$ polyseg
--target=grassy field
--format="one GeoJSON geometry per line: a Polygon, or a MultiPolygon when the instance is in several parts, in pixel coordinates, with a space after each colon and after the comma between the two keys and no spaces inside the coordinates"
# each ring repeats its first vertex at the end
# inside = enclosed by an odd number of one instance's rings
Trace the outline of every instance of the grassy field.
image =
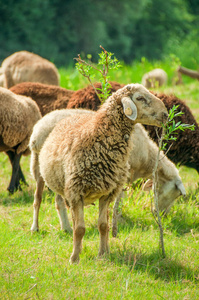
{"type": "MultiPolygon", "coordinates": [[[[23,157],[21,164],[29,186],[11,196],[6,190],[10,179],[11,169],[8,159],[4,153],[0,153],[0,226],[1,230],[0,245],[0,299],[18,300],[25,299],[129,299],[182,299],[199,300],[199,185],[199,176],[195,170],[184,167],[178,168],[187,192],[185,199],[179,197],[167,218],[163,219],[166,258],[162,259],[159,247],[159,231],[151,213],[149,194],[145,193],[137,188],[130,189],[121,208],[122,214],[119,224],[118,238],[113,238],[110,230],[110,254],[100,260],[97,256],[99,243],[99,238],[97,226],[98,210],[98,204],[85,208],[85,215],[86,231],[79,265],[69,265],[69,258],[72,251],[72,235],[61,232],[57,214],[54,204],[54,194],[46,189],[40,212],[40,232],[31,234],[30,230],[33,211],[32,207],[35,184],[29,172],[29,157],[23,157]]],[[[172,86],[173,72],[170,65],[157,62],[153,67],[164,67],[169,75],[169,85],[161,90],[167,93],[174,93],[188,104],[199,123],[198,81],[183,77],[184,84],[180,86],[172,86]]],[[[147,62],[124,67],[116,73],[111,75],[111,79],[123,83],[140,82],[143,71],[148,71],[152,65],[147,62]]],[[[60,70],[62,86],[71,89],[79,89],[88,83],[72,68],[60,70]]],[[[110,222],[113,212],[110,208],[110,222]]]]}

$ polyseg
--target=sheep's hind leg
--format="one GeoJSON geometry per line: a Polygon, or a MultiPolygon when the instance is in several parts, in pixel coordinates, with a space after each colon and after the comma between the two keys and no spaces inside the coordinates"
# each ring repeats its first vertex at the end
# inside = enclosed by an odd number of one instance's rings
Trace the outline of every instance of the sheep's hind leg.
{"type": "Polygon", "coordinates": [[[81,251],[82,244],[82,240],[85,233],[84,213],[84,209],[83,202],[84,201],[80,200],[76,204],[71,207],[72,216],[73,222],[73,250],[72,254],[70,258],[70,262],[73,263],[78,263],[79,261],[79,255],[81,251]]]}
{"type": "Polygon", "coordinates": [[[104,254],[109,252],[108,237],[109,230],[108,221],[108,209],[110,201],[106,198],[108,197],[101,197],[99,200],[99,212],[98,227],[100,235],[100,242],[99,251],[98,255],[101,256],[104,254]]]}
{"type": "Polygon", "coordinates": [[[34,196],[33,211],[33,223],[31,229],[31,231],[38,231],[39,229],[38,221],[40,205],[41,205],[43,189],[44,189],[44,181],[42,177],[40,176],[37,178],[36,189],[34,196]]]}
{"type": "Polygon", "coordinates": [[[59,195],[57,194],[55,198],[55,206],[57,210],[60,222],[61,228],[63,230],[70,233],[72,232],[72,227],[71,229],[70,223],[68,217],[67,210],[64,199],[59,195]]]}
{"type": "MultiPolygon", "coordinates": [[[[21,182],[28,186],[28,184],[25,179],[24,175],[21,169],[20,163],[19,162],[19,167],[17,176],[15,184],[15,188],[17,191],[17,189],[21,190],[20,182],[21,184],[21,182]]],[[[15,153],[12,151],[7,151],[6,154],[7,154],[12,165],[13,166],[14,159],[15,157],[15,153]]]]}

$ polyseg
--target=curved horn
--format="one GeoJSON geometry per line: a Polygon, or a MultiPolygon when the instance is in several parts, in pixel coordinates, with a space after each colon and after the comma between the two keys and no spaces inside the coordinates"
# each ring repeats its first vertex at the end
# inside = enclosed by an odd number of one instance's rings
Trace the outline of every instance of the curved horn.
{"type": "Polygon", "coordinates": [[[123,106],[124,112],[127,117],[132,120],[136,120],[137,116],[137,108],[133,101],[132,101],[130,97],[123,97],[121,100],[123,106]]]}

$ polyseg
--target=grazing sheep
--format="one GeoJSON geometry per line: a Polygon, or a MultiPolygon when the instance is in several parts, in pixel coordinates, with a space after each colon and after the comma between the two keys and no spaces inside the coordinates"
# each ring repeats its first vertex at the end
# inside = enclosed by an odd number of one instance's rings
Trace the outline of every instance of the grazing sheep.
{"type": "MultiPolygon", "coordinates": [[[[111,95],[95,114],[91,115],[84,114],[63,119],[59,122],[48,136],[41,149],[39,155],[40,172],[42,177],[49,188],[62,197],[71,208],[73,221],[73,251],[70,260],[73,263],[78,261],[83,237],[85,233],[84,214],[84,205],[88,205],[99,199],[99,213],[98,226],[100,234],[100,239],[99,256],[108,251],[108,207],[110,202],[114,200],[116,196],[121,190],[127,178],[128,168],[128,158],[130,150],[129,138],[135,124],[140,122],[160,126],[162,122],[166,121],[168,115],[165,107],[159,99],[151,94],[141,84],[130,84],[111,95]]],[[[43,188],[42,183],[38,189],[41,197],[43,188]]]]}
{"type": "Polygon", "coordinates": [[[28,82],[24,82],[16,85],[10,88],[10,89],[13,93],[22,95],[30,97],[36,102],[39,108],[42,115],[43,116],[48,113],[54,110],[66,108],[69,101],[74,92],[58,86],[48,85],[40,83],[28,82]]]}
{"type": "Polygon", "coordinates": [[[143,75],[141,83],[147,88],[153,88],[162,86],[167,84],[168,78],[167,74],[163,69],[157,68],[143,75]]]}
{"type": "Polygon", "coordinates": [[[19,165],[21,155],[27,155],[31,152],[28,147],[29,139],[34,125],[41,117],[37,104],[30,98],[15,94],[8,90],[4,88],[0,87],[0,116],[1,114],[0,123],[0,152],[4,151],[9,157],[10,161],[12,165],[12,175],[10,183],[8,187],[9,192],[12,193],[20,187],[19,176],[25,183],[25,179],[19,165]]]}
{"type": "Polygon", "coordinates": [[[9,88],[18,83],[23,82],[40,82],[46,84],[59,85],[59,74],[57,69],[54,64],[38,55],[27,51],[20,51],[16,52],[8,57],[2,62],[1,71],[4,76],[3,85],[5,88],[9,88]]]}
{"type": "MultiPolygon", "coordinates": [[[[34,201],[33,208],[34,206],[33,219],[33,223],[31,229],[33,231],[39,231],[38,217],[39,219],[39,211],[42,199],[39,195],[38,187],[42,184],[42,187],[44,183],[40,173],[39,166],[39,161],[38,159],[39,153],[46,139],[57,123],[61,120],[68,117],[78,114],[86,113],[89,114],[94,114],[94,112],[89,110],[81,109],[64,109],[58,110],[53,111],[46,115],[34,125],[32,134],[30,138],[29,146],[31,151],[31,159],[30,168],[33,176],[36,181],[36,191],[34,197],[34,201]]],[[[55,199],[55,203],[60,221],[61,229],[65,231],[72,232],[72,230],[68,218],[64,200],[62,198],[60,195],[56,195],[55,199]]]]}
{"type": "MultiPolygon", "coordinates": [[[[196,169],[199,173],[199,153],[198,149],[199,145],[199,130],[197,122],[194,117],[189,108],[185,103],[174,95],[167,95],[163,93],[150,92],[157,97],[162,100],[168,111],[173,107],[173,105],[179,106],[177,111],[182,111],[184,114],[175,118],[176,122],[181,121],[181,123],[190,124],[190,125],[195,124],[195,131],[187,130],[183,131],[179,130],[176,141],[175,141],[167,154],[168,158],[176,164],[184,165],[196,169]]],[[[97,110],[100,106],[100,102],[92,86],[89,86],[85,88],[78,91],[74,92],[71,98],[68,103],[67,108],[77,108],[79,107],[89,109],[97,110]]],[[[145,126],[151,138],[157,143],[157,137],[156,132],[154,126],[145,126]]],[[[124,86],[124,85],[113,82],[110,82],[112,87],[112,91],[115,91],[124,86]]],[[[100,83],[95,84],[96,88],[101,88],[100,83]]],[[[166,151],[168,148],[172,142],[168,142],[167,144],[166,151]]]]}
{"type": "MultiPolygon", "coordinates": [[[[151,189],[153,185],[152,176],[156,161],[159,149],[157,145],[149,138],[147,132],[141,124],[135,124],[130,141],[132,144],[129,159],[130,170],[129,175],[128,181],[133,182],[139,178],[148,179],[143,188],[145,191],[151,189]]],[[[161,152],[157,170],[158,176],[157,184],[159,188],[158,189],[158,206],[161,211],[165,213],[168,213],[174,201],[178,196],[183,195],[183,197],[186,193],[178,171],[174,164],[161,152]]],[[[115,238],[117,234],[117,229],[118,209],[121,198],[121,194],[116,199],[113,210],[112,230],[112,234],[115,238]]]]}

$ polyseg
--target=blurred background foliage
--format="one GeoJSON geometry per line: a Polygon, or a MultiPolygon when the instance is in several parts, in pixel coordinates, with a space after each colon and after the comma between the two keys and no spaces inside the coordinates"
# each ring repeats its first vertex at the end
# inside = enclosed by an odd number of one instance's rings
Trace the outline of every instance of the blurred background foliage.
{"type": "Polygon", "coordinates": [[[92,55],[94,60],[97,59],[97,54],[100,50],[98,45],[102,45],[106,50],[114,53],[117,58],[125,63],[129,64],[144,57],[150,60],[161,60],[170,55],[171,53],[178,57],[184,66],[193,69],[197,69],[199,64],[199,0],[141,0],[137,1],[129,0],[102,0],[98,1],[92,0],[36,0],[32,1],[26,0],[0,0],[0,63],[5,58],[16,51],[27,50],[38,54],[54,62],[58,67],[71,65],[75,64],[73,59],[79,53],[83,55],[88,53],[92,55]]]}

